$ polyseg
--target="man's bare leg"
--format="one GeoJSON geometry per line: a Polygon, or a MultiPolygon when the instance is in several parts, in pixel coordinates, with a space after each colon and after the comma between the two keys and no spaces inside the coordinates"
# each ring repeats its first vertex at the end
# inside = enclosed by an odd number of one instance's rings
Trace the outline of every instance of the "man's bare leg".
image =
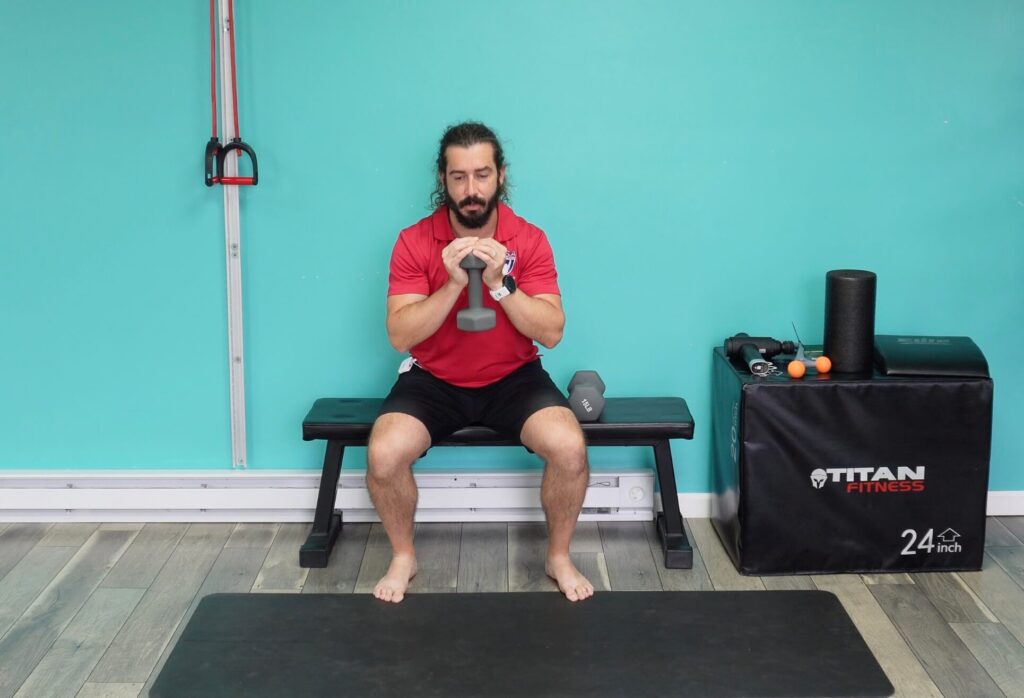
{"type": "Polygon", "coordinates": [[[541,500],[548,526],[549,542],[545,572],[556,581],[561,591],[571,601],[583,600],[593,595],[594,587],[574,566],[569,555],[570,544],[586,492],[589,475],[585,440],[576,418],[569,409],[561,407],[547,407],[533,414],[524,425],[521,435],[522,443],[546,460],[542,483],[541,500]]]}
{"type": "Polygon", "coordinates": [[[423,423],[411,416],[399,413],[386,413],[377,419],[372,430],[367,451],[367,485],[371,498],[392,546],[393,556],[387,572],[374,588],[373,593],[377,599],[397,603],[403,599],[407,588],[417,569],[413,540],[414,517],[418,496],[418,492],[412,473],[412,465],[430,446],[430,435],[423,423]]]}

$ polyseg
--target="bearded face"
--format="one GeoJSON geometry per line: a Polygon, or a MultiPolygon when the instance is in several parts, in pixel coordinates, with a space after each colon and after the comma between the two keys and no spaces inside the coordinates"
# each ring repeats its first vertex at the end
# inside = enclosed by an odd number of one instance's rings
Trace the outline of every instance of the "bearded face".
{"type": "Polygon", "coordinates": [[[490,143],[477,143],[467,147],[449,146],[445,152],[446,170],[442,175],[445,191],[445,203],[457,222],[467,229],[479,229],[486,224],[497,207],[504,178],[504,170],[496,168],[493,147],[490,143]]]}

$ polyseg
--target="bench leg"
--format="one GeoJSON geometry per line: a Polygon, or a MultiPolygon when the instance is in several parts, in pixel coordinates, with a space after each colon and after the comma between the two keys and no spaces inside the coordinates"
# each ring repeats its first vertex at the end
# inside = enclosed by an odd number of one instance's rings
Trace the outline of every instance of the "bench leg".
{"type": "Polygon", "coordinates": [[[676,484],[669,441],[665,440],[653,446],[662,502],[662,513],[658,514],[657,525],[663,548],[665,567],[671,569],[691,569],[693,564],[693,551],[685,533],[678,503],[676,484]]]}
{"type": "Polygon", "coordinates": [[[327,566],[330,554],[342,526],[342,515],[334,512],[337,488],[344,451],[344,447],[340,442],[329,441],[326,450],[313,525],[305,543],[300,547],[299,562],[302,568],[322,568],[327,566]]]}

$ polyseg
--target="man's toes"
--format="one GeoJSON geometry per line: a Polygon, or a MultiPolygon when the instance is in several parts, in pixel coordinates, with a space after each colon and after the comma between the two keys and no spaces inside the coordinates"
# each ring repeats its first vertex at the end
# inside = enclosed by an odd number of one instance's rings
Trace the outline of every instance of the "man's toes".
{"type": "Polygon", "coordinates": [[[394,603],[398,603],[402,601],[404,597],[404,593],[400,591],[395,590],[390,600],[394,603]]]}

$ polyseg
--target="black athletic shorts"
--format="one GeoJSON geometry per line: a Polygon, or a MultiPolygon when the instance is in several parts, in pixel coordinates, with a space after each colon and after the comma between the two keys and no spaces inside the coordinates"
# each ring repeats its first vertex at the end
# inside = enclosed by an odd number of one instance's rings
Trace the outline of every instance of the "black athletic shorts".
{"type": "Polygon", "coordinates": [[[526,364],[499,381],[479,388],[468,388],[456,386],[439,379],[417,365],[401,374],[383,404],[381,413],[396,412],[411,415],[425,424],[430,434],[432,444],[441,441],[459,429],[471,425],[485,425],[518,440],[523,426],[530,416],[541,409],[552,406],[569,407],[567,399],[555,385],[538,359],[526,364]]]}

